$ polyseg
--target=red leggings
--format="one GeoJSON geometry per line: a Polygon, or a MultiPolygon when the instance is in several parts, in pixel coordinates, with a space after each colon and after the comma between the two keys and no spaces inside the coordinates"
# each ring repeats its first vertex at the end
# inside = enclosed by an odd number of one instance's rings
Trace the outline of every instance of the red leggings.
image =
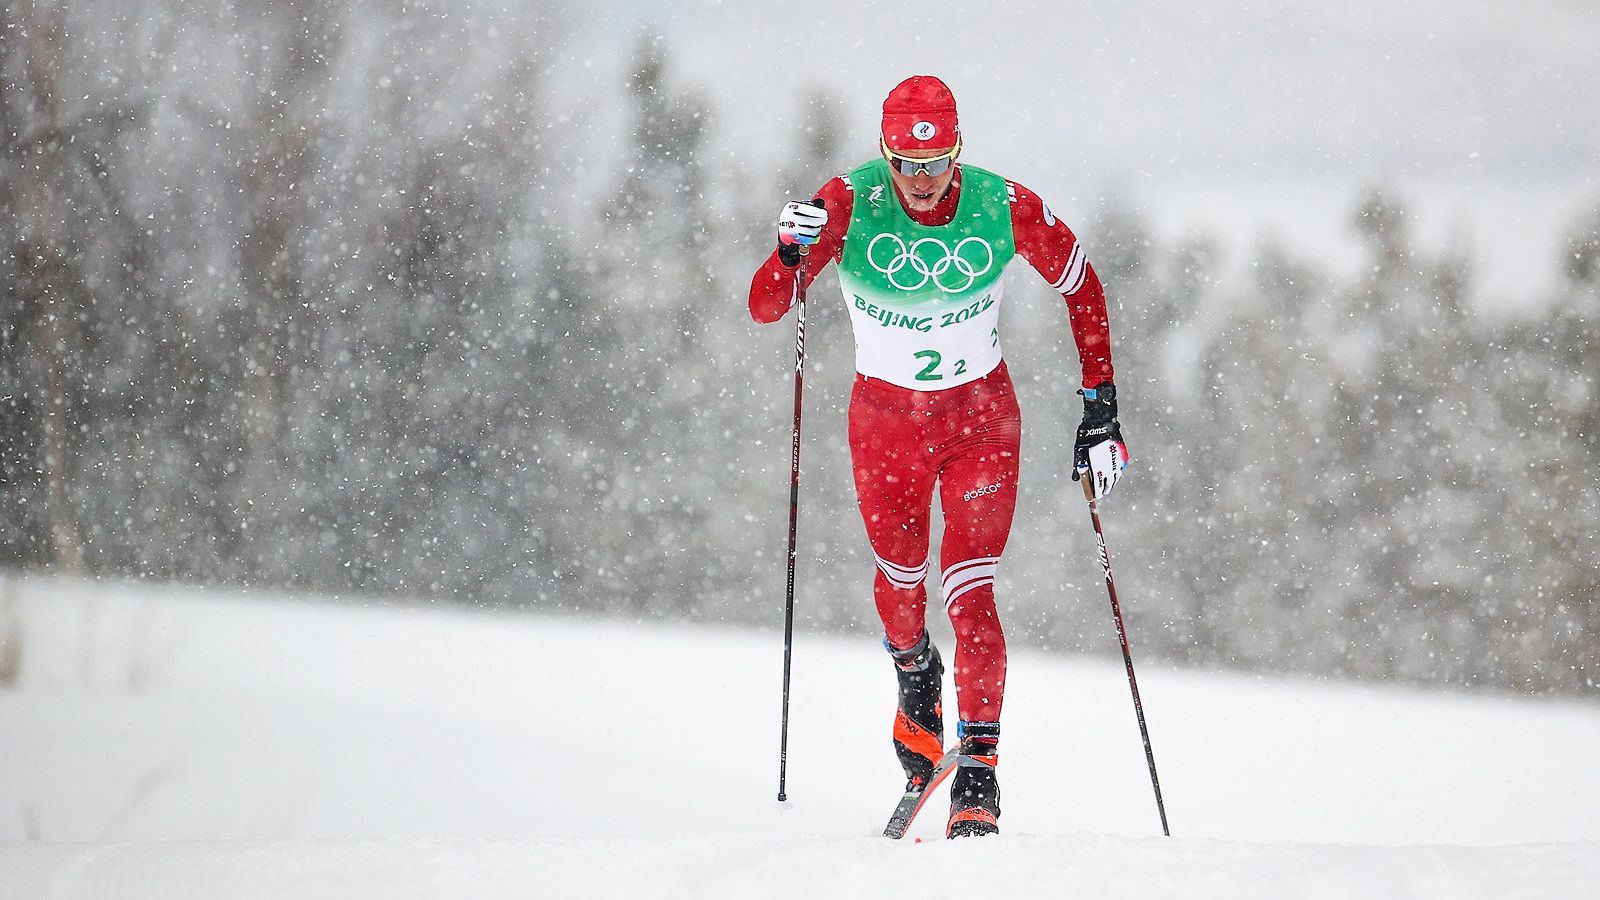
{"type": "Polygon", "coordinates": [[[940,552],[942,596],[957,639],[953,670],[962,721],[999,722],[1006,670],[1006,649],[993,595],[993,579],[1010,530],[1017,494],[1020,413],[1005,363],[978,381],[937,392],[916,392],[858,374],[849,409],[849,437],[859,506],[878,566],[874,584],[874,598],[890,646],[909,649],[924,631],[932,491],[937,481],[945,526],[940,552]]]}

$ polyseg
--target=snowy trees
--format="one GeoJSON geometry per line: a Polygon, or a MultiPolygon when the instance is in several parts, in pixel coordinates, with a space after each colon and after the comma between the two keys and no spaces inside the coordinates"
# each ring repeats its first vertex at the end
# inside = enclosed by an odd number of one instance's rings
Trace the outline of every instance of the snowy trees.
{"type": "MultiPolygon", "coordinates": [[[[770,249],[772,211],[873,152],[842,147],[849,109],[826,92],[769,112],[789,138],[747,155],[728,154],[718,138],[756,125],[717,117],[707,94],[678,75],[668,41],[637,36],[612,69],[565,57],[559,11],[422,2],[223,4],[181,14],[169,1],[33,0],[5,6],[0,56],[0,530],[0,562],[127,574],[420,595],[461,601],[775,623],[780,601],[793,325],[752,326],[742,297],[751,270],[770,249]]],[[[1417,251],[1390,193],[1356,204],[1368,258],[1360,279],[1342,279],[1272,242],[1251,251],[1251,282],[1221,279],[1229,248],[1207,237],[1164,247],[1115,200],[1097,218],[1070,215],[1109,288],[1124,420],[1137,468],[1105,512],[1137,646],[1190,662],[1398,676],[1543,689],[1591,686],[1600,644],[1595,537],[1600,531],[1600,386],[1592,335],[1600,324],[1600,212],[1577,221],[1561,265],[1566,287],[1538,321],[1482,314],[1471,304],[1471,266],[1417,251]]],[[[1023,510],[997,591],[1014,641],[1111,651],[1081,500],[1066,473],[1077,412],[1072,349],[1059,299],[1018,271],[1003,327],[1026,414],[1023,510]]],[[[802,623],[871,622],[871,564],[853,505],[843,426],[852,347],[830,275],[810,299],[799,600],[802,623]]]]}
{"type": "MultiPolygon", "coordinates": [[[[1270,245],[1258,251],[1252,292],[1209,307],[1211,321],[1176,322],[1161,280],[1133,282],[1157,323],[1131,322],[1118,368],[1140,372],[1155,364],[1163,376],[1145,385],[1154,414],[1153,481],[1165,519],[1130,523],[1138,537],[1121,543],[1143,566],[1151,591],[1139,612],[1164,621],[1147,635],[1157,645],[1199,661],[1538,689],[1592,689],[1600,642],[1591,600],[1596,588],[1594,414],[1595,365],[1586,351],[1594,325],[1575,310],[1593,307],[1577,295],[1552,305],[1549,325],[1469,309],[1470,268],[1451,256],[1430,257],[1407,237],[1407,216],[1387,192],[1374,191],[1359,202],[1353,222],[1367,245],[1363,275],[1348,283],[1329,279],[1270,245]],[[1139,339],[1152,338],[1161,358],[1152,361],[1139,339]]],[[[1206,284],[1172,276],[1180,294],[1203,304],[1206,284]]],[[[1180,272],[1193,271],[1193,252],[1179,249],[1180,272]]]]}
{"type": "Polygon", "coordinates": [[[70,487],[76,475],[80,412],[90,343],[84,312],[92,301],[94,221],[114,203],[102,190],[104,170],[99,151],[109,134],[93,134],[98,124],[90,109],[67,103],[67,65],[62,53],[66,35],[66,11],[26,2],[7,8],[0,26],[8,35],[0,50],[0,110],[5,170],[0,179],[0,239],[4,245],[9,301],[4,306],[8,344],[25,352],[7,353],[9,377],[34,388],[25,397],[9,394],[8,468],[24,486],[36,471],[40,489],[30,498],[41,513],[19,518],[35,520],[42,546],[33,553],[61,566],[74,567],[82,561],[82,537],[70,487]],[[31,444],[30,466],[12,454],[31,444]]]}

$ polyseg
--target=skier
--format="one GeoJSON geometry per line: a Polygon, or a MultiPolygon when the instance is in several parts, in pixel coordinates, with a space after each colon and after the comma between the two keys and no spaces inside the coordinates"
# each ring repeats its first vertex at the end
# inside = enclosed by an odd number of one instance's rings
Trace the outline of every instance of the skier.
{"type": "Polygon", "coordinates": [[[896,85],[883,103],[879,157],[824,184],[811,201],[786,203],[778,220],[778,246],[752,278],[748,307],[756,322],[773,323],[786,315],[797,295],[801,247],[809,247],[808,284],[829,261],[836,263],[856,342],[856,376],[849,405],[848,432],[858,505],[877,564],[873,593],[899,683],[892,739],[911,791],[925,786],[944,752],[941,657],[925,628],[931,498],[937,482],[945,526],[940,550],[941,594],[956,637],[953,675],[958,699],[959,764],[952,781],[947,837],[997,834],[1000,809],[996,771],[1007,654],[992,587],[1014,515],[1021,418],[999,342],[1002,272],[1014,254],[1025,258],[1066,300],[1082,372],[1083,417],[1075,443],[1072,478],[1090,477],[1097,498],[1111,491],[1129,460],[1119,429],[1104,289],[1073,233],[1031,190],[959,160],[963,146],[953,94],[939,78],[918,74],[896,85]]]}

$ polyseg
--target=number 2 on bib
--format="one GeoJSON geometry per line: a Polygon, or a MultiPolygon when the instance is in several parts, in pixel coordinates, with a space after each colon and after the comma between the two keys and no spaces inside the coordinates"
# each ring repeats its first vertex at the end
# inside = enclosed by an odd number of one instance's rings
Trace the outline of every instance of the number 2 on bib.
{"type": "MultiPolygon", "coordinates": [[[[942,361],[941,354],[933,350],[923,350],[912,354],[915,358],[925,360],[926,364],[914,377],[920,381],[935,381],[944,379],[944,375],[936,372],[942,361]]],[[[966,373],[966,359],[958,359],[955,364],[953,375],[958,377],[966,373]]]]}

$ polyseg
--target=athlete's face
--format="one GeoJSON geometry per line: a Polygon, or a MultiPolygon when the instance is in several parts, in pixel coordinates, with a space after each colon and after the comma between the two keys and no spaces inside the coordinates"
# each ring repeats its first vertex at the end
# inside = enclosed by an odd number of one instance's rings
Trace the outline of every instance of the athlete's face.
{"type": "MultiPolygon", "coordinates": [[[[891,162],[890,169],[894,183],[909,209],[916,212],[927,212],[932,210],[948,190],[955,174],[955,167],[951,165],[938,175],[929,175],[921,168],[912,176],[903,175],[898,166],[891,162]]],[[[897,151],[894,155],[904,159],[935,159],[949,156],[955,147],[941,149],[897,151]]]]}

